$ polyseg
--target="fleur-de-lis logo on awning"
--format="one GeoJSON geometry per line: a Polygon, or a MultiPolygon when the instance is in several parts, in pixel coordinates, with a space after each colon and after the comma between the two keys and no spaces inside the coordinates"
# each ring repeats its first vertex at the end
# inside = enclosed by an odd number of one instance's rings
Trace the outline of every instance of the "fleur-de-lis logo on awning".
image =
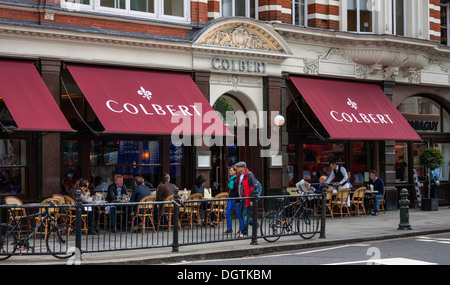
{"type": "Polygon", "coordinates": [[[357,104],[354,102],[350,100],[352,99],[348,98],[347,106],[348,105],[352,107],[350,108],[354,108],[356,110],[358,109],[357,104]]]}
{"type": "Polygon", "coordinates": [[[147,99],[150,100],[151,100],[152,96],[152,92],[145,90],[141,85],[140,90],[137,91],[138,94],[142,96],[142,97],[147,99]]]}

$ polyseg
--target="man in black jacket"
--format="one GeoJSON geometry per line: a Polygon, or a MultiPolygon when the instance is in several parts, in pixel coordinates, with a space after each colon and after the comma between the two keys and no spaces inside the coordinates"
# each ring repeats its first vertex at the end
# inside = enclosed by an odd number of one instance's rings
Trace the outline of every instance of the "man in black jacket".
{"type": "MultiPolygon", "coordinates": [[[[110,203],[117,200],[117,198],[122,196],[123,195],[128,195],[128,192],[126,187],[123,182],[123,176],[117,173],[114,177],[114,183],[110,184],[107,191],[106,201],[110,203]]],[[[115,232],[117,231],[116,224],[116,206],[111,206],[110,209],[110,228],[115,232]]],[[[126,224],[126,218],[121,222],[126,224]]]]}

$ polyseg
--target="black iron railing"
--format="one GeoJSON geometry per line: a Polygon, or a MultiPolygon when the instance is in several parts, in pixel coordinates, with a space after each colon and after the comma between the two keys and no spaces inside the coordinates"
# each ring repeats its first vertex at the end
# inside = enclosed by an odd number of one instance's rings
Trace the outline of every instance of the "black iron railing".
{"type": "Polygon", "coordinates": [[[75,205],[41,205],[37,206],[17,205],[0,205],[0,260],[16,255],[52,254],[59,258],[88,253],[147,248],[168,247],[177,252],[180,246],[247,239],[255,246],[261,238],[268,241],[288,235],[299,235],[304,238],[325,237],[325,199],[320,195],[287,195],[258,197],[256,192],[249,198],[190,199],[183,201],[176,190],[173,200],[161,202],[156,201],[135,203],[128,202],[108,203],[82,203],[78,192],[75,205]],[[229,214],[231,208],[235,209],[229,214]]]}

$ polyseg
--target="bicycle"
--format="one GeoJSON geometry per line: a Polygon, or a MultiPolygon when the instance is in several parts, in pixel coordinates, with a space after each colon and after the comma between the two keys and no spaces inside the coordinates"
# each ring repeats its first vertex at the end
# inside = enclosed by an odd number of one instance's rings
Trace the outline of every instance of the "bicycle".
{"type": "MultiPolygon", "coordinates": [[[[285,232],[293,232],[300,235],[304,239],[311,239],[317,234],[319,226],[319,220],[318,216],[314,210],[308,206],[308,202],[313,204],[313,201],[309,201],[302,197],[297,201],[292,202],[287,205],[283,205],[276,210],[270,210],[262,219],[260,230],[263,238],[268,242],[276,242],[285,232]],[[295,232],[293,224],[295,221],[295,232]],[[290,215],[292,212],[295,214],[290,215]]],[[[284,202],[286,198],[279,199],[284,202]]]]}
{"type": "Polygon", "coordinates": [[[8,211],[12,217],[12,224],[4,223],[0,223],[0,260],[5,260],[9,258],[19,250],[19,255],[25,254],[31,252],[31,254],[35,253],[35,242],[31,245],[30,240],[35,234],[48,220],[51,225],[51,229],[48,233],[45,240],[45,244],[47,251],[57,258],[62,259],[68,258],[74,255],[75,243],[74,233],[76,229],[72,226],[67,224],[58,224],[55,218],[50,213],[48,209],[50,207],[56,207],[54,203],[50,200],[47,207],[43,207],[44,210],[37,213],[19,217],[16,216],[13,210],[9,207],[8,211]],[[32,229],[28,235],[23,235],[21,228],[22,221],[36,217],[42,217],[37,225],[32,229]]]}

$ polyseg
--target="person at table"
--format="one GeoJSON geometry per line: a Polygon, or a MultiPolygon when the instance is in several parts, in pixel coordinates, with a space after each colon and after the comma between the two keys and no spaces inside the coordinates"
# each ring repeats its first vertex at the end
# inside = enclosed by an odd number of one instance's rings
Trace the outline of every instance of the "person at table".
{"type": "MultiPolygon", "coordinates": [[[[136,176],[134,179],[134,185],[132,193],[130,198],[130,202],[140,202],[142,198],[149,196],[150,196],[150,188],[146,186],[146,182],[144,178],[140,176],[136,176]]],[[[132,213],[137,214],[138,209],[138,205],[134,205],[133,208],[132,213]]],[[[139,225],[135,225],[132,230],[135,231],[139,229],[139,225]]]]}
{"type": "Polygon", "coordinates": [[[170,183],[170,176],[168,173],[164,173],[161,180],[161,184],[159,186],[157,190],[156,197],[156,201],[164,201],[168,196],[173,195],[174,195],[174,190],[178,187],[174,184],[170,183]]]}
{"type": "Polygon", "coordinates": [[[335,181],[335,183],[338,187],[338,191],[342,189],[349,188],[350,188],[349,181],[348,173],[345,167],[338,165],[336,161],[332,161],[328,164],[332,170],[326,182],[328,184],[333,183],[331,182],[335,181]]]}
{"type": "MultiPolygon", "coordinates": [[[[87,204],[92,203],[92,201],[89,188],[89,182],[87,179],[81,178],[75,183],[75,187],[77,190],[80,189],[81,193],[80,197],[82,202],[87,204]]],[[[82,207],[82,214],[87,214],[88,235],[98,235],[98,234],[95,228],[95,211],[94,213],[95,208],[89,206],[87,207],[82,207]]]]}
{"type": "MultiPolygon", "coordinates": [[[[140,202],[142,198],[149,196],[150,196],[150,188],[146,186],[144,178],[140,176],[136,176],[134,179],[134,187],[130,198],[130,202],[140,202]]],[[[136,212],[137,206],[137,204],[132,211],[136,212]]]]}
{"type": "MultiPolygon", "coordinates": [[[[123,182],[123,176],[117,173],[114,177],[114,182],[108,187],[106,199],[107,202],[113,202],[123,195],[128,195],[128,192],[126,187],[123,182]]],[[[114,232],[118,231],[117,230],[116,225],[116,213],[117,207],[115,206],[111,206],[109,207],[110,213],[110,229],[114,232]]],[[[122,229],[125,229],[126,222],[126,218],[121,220],[123,225],[122,229]]]]}
{"type": "MultiPolygon", "coordinates": [[[[318,186],[316,183],[316,187],[312,186],[309,188],[314,191],[314,194],[322,194],[323,192],[323,188],[326,183],[327,179],[327,176],[323,175],[319,177],[319,182],[318,186]]],[[[313,183],[312,185],[314,185],[313,183]]]]}
{"type": "Polygon", "coordinates": [[[191,189],[191,194],[199,193],[203,195],[204,195],[204,187],[207,181],[205,176],[203,175],[199,175],[196,179],[191,189]]]}
{"type": "Polygon", "coordinates": [[[124,184],[123,180],[123,176],[117,173],[114,177],[114,183],[108,186],[106,200],[108,202],[112,202],[118,200],[118,197],[125,195],[129,195],[126,187],[124,184]]]}
{"type": "Polygon", "coordinates": [[[367,214],[370,214],[371,212],[369,205],[370,200],[374,198],[374,213],[371,214],[377,216],[378,216],[379,208],[379,200],[382,199],[384,191],[385,191],[384,183],[378,176],[377,178],[377,173],[374,169],[369,172],[369,186],[373,184],[373,190],[379,193],[377,193],[366,195],[364,201],[367,214]]]}

